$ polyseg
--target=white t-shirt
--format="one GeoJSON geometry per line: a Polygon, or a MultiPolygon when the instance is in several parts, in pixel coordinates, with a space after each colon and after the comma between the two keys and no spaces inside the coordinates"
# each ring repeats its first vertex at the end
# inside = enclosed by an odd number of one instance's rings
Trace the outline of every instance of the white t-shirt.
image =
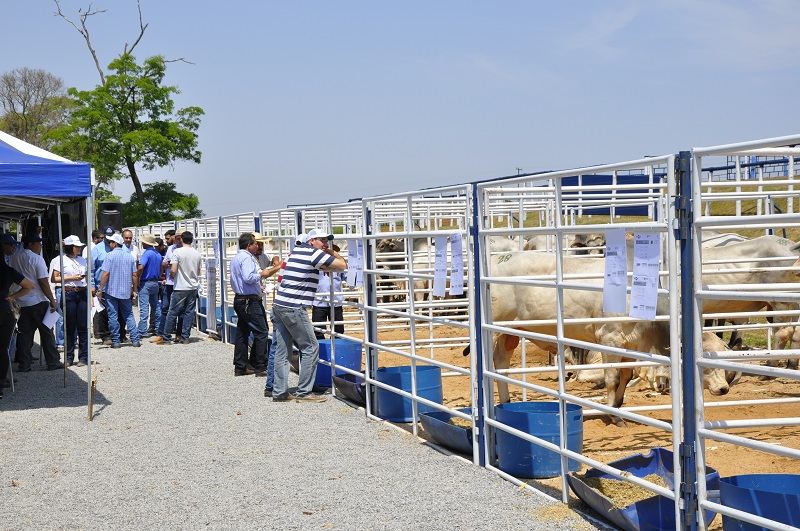
{"type": "MultiPolygon", "coordinates": [[[[64,268],[64,276],[85,275],[87,270],[87,263],[85,258],[78,256],[72,258],[64,254],[63,260],[64,268]]],[[[56,255],[51,262],[50,267],[50,278],[52,278],[52,271],[60,271],[60,257],[56,255]]],[[[85,278],[79,281],[65,281],[63,285],[70,287],[86,287],[87,285],[85,278]]],[[[56,286],[60,286],[60,283],[55,285],[51,284],[51,289],[55,289],[56,286]]]]}
{"type": "Polygon", "coordinates": [[[47,267],[43,258],[29,249],[25,249],[19,251],[12,256],[12,267],[34,284],[34,288],[26,295],[17,299],[17,301],[20,307],[26,307],[49,301],[39,286],[38,279],[43,279],[48,278],[48,274],[47,267]]]}
{"type": "Polygon", "coordinates": [[[185,244],[183,246],[174,250],[172,255],[171,264],[173,265],[177,264],[177,273],[174,280],[175,284],[174,289],[178,291],[198,289],[200,286],[199,277],[201,261],[201,257],[200,253],[189,245],[185,244]]]}

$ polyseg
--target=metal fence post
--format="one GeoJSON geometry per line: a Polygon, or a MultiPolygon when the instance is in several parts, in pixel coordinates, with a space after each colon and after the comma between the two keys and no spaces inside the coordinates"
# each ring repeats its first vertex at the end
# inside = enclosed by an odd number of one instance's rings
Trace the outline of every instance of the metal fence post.
{"type": "Polygon", "coordinates": [[[478,203],[478,185],[472,185],[472,222],[469,231],[472,237],[473,279],[470,287],[473,291],[475,325],[475,341],[471,348],[471,355],[476,357],[476,373],[473,380],[477,383],[477,417],[475,421],[477,432],[479,448],[479,463],[482,467],[486,466],[486,454],[485,450],[487,434],[484,419],[484,392],[483,377],[484,379],[482,330],[483,316],[481,305],[481,249],[479,231],[480,223],[478,203]]]}
{"type": "Polygon", "coordinates": [[[682,421],[683,427],[683,441],[680,447],[681,469],[681,496],[684,505],[681,512],[683,528],[692,531],[697,530],[697,486],[696,453],[697,419],[694,405],[696,392],[694,336],[694,289],[693,266],[694,255],[693,244],[693,197],[691,177],[691,152],[681,150],[676,159],[676,167],[679,190],[676,198],[677,230],[677,238],[680,243],[681,297],[681,368],[683,399],[682,421]]]}
{"type": "MultiPolygon", "coordinates": [[[[365,378],[366,386],[365,390],[367,397],[365,410],[367,415],[374,415],[378,412],[375,407],[376,401],[376,388],[369,383],[375,376],[378,360],[378,352],[376,348],[369,346],[366,350],[366,361],[365,378]]],[[[378,342],[377,323],[377,311],[364,308],[365,332],[367,342],[374,344],[378,342]]],[[[365,306],[372,308],[377,307],[376,287],[375,283],[376,275],[371,274],[369,279],[364,278],[367,274],[362,274],[365,297],[365,306]]],[[[365,267],[372,270],[376,269],[372,241],[368,238],[363,238],[365,267]]],[[[365,201],[364,208],[364,236],[371,235],[373,231],[372,222],[372,211],[365,201]]]]}
{"type": "MultiPolygon", "coordinates": [[[[216,254],[220,292],[221,322],[221,329],[220,338],[223,343],[227,342],[226,307],[226,283],[224,267],[225,266],[224,255],[225,250],[223,234],[224,228],[224,219],[221,215],[218,219],[217,253],[216,254]]],[[[215,311],[215,321],[216,319],[216,308],[215,311]]]]}

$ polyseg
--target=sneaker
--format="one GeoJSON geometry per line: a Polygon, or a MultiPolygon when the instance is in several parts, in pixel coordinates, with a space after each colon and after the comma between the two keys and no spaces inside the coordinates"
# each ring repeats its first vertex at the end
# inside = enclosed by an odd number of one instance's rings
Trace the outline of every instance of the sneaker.
{"type": "Polygon", "coordinates": [[[258,370],[260,369],[256,369],[254,372],[255,377],[266,377],[266,370],[264,369],[258,370]]]}
{"type": "Polygon", "coordinates": [[[270,388],[265,388],[264,393],[264,397],[268,397],[268,398],[273,396],[273,390],[270,388]]]}
{"type": "Polygon", "coordinates": [[[78,361],[76,365],[76,367],[85,367],[86,365],[86,363],[82,361],[78,361]]]}
{"type": "Polygon", "coordinates": [[[46,370],[49,371],[59,370],[64,368],[64,364],[62,363],[57,363],[59,364],[52,365],[48,365],[46,370]]]}
{"type": "Polygon", "coordinates": [[[111,346],[113,342],[112,343],[112,339],[108,338],[107,338],[103,340],[102,344],[106,346],[111,346]]]}
{"type": "Polygon", "coordinates": [[[248,368],[242,369],[235,368],[234,375],[237,376],[245,376],[254,374],[255,371],[251,368],[247,367],[248,368]]]}
{"type": "Polygon", "coordinates": [[[295,397],[295,401],[299,403],[304,402],[319,403],[327,401],[327,397],[319,395],[309,394],[304,395],[299,395],[295,397]]]}
{"type": "Polygon", "coordinates": [[[119,343],[112,343],[111,346],[112,349],[117,349],[121,348],[122,345],[119,343]]]}
{"type": "Polygon", "coordinates": [[[297,397],[289,393],[286,393],[282,395],[273,396],[272,398],[274,402],[288,402],[293,400],[297,397]]]}
{"type": "Polygon", "coordinates": [[[133,347],[141,347],[142,345],[140,341],[133,341],[132,344],[133,347]]]}
{"type": "Polygon", "coordinates": [[[162,338],[161,336],[157,335],[153,337],[150,340],[151,343],[157,343],[161,342],[162,338]]]}

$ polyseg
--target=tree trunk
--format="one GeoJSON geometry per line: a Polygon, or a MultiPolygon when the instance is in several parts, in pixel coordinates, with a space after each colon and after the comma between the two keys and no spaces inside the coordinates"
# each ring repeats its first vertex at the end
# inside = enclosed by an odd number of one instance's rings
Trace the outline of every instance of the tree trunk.
{"type": "Polygon", "coordinates": [[[134,162],[131,157],[126,155],[125,158],[126,163],[129,173],[134,186],[137,200],[144,203],[145,199],[143,189],[137,173],[136,171],[134,162]]]}

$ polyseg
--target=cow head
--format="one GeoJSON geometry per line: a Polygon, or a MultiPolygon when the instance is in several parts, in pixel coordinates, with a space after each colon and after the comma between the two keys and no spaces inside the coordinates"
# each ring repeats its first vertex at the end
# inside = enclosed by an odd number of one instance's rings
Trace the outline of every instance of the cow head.
{"type": "Polygon", "coordinates": [[[379,240],[376,245],[377,251],[382,253],[401,252],[405,250],[405,241],[400,238],[385,238],[379,240]]]}

